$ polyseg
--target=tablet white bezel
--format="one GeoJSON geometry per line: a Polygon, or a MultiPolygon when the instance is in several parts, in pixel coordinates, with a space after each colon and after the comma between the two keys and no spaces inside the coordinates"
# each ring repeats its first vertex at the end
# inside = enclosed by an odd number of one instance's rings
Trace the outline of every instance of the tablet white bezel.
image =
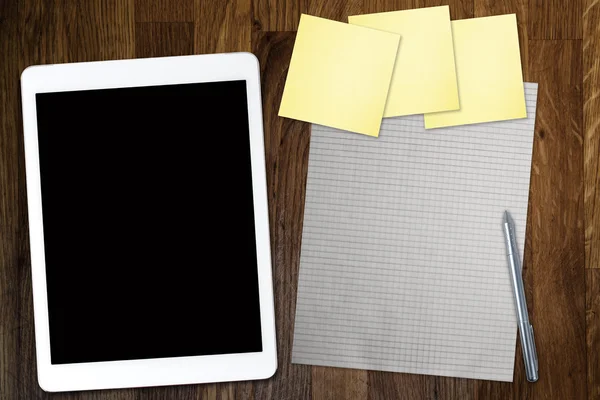
{"type": "Polygon", "coordinates": [[[24,135],[27,182],[37,363],[39,385],[46,391],[64,391],[202,383],[211,382],[262,379],[272,376],[277,368],[276,346],[269,231],[262,113],[258,59],[250,53],[220,54],[36,66],[27,68],[21,76],[24,135]],[[256,233],[260,307],[263,352],[251,353],[70,364],[51,365],[44,248],[36,111],[36,93],[208,82],[246,80],[247,89],[253,193],[256,233]]]}

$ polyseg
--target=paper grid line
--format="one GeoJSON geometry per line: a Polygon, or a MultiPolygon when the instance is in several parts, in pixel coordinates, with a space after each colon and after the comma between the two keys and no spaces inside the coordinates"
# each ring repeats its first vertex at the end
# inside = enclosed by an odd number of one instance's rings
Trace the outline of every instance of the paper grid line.
{"type": "Polygon", "coordinates": [[[501,227],[503,211],[509,209],[516,224],[518,245],[523,256],[537,92],[537,84],[525,83],[528,118],[524,119],[429,130],[424,130],[423,115],[383,119],[379,138],[353,134],[318,125],[312,125],[292,362],[307,364],[507,381],[512,381],[516,339],[516,320],[501,227]]]}

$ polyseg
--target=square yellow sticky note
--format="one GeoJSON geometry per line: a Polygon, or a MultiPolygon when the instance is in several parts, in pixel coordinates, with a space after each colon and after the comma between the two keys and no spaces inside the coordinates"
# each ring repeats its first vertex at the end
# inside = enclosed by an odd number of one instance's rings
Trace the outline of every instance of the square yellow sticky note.
{"type": "Polygon", "coordinates": [[[433,128],[521,118],[526,118],[526,110],[516,18],[515,14],[452,21],[452,28],[461,110],[426,114],[424,118],[426,128],[433,128]]]}
{"type": "Polygon", "coordinates": [[[459,102],[449,10],[448,6],[350,16],[348,23],[400,34],[401,38],[391,84],[383,117],[389,117],[460,109],[459,102]]]}
{"type": "Polygon", "coordinates": [[[400,38],[398,35],[302,14],[279,111],[279,116],[310,122],[372,136],[378,136],[400,38]]]}

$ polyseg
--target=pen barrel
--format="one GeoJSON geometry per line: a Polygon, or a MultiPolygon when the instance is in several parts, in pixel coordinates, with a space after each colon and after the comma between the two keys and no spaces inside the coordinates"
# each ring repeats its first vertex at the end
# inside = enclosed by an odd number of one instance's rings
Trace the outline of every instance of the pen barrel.
{"type": "Polygon", "coordinates": [[[519,323],[520,322],[528,322],[528,314],[523,281],[522,278],[522,272],[519,253],[516,247],[516,242],[513,231],[508,223],[504,223],[504,230],[507,252],[507,259],[509,267],[509,272],[515,300],[515,306],[519,323]]]}
{"type": "Polygon", "coordinates": [[[529,382],[536,382],[538,379],[538,363],[534,337],[533,326],[527,322],[523,321],[519,321],[519,330],[522,350],[526,373],[526,377],[529,382]]]}
{"type": "Polygon", "coordinates": [[[520,258],[513,229],[510,223],[504,222],[504,231],[507,253],[507,259],[509,267],[509,273],[514,294],[515,303],[515,307],[518,319],[518,324],[522,350],[526,373],[526,377],[529,382],[534,382],[538,380],[538,363],[537,354],[535,346],[533,327],[529,322],[527,307],[524,288],[520,258]]]}

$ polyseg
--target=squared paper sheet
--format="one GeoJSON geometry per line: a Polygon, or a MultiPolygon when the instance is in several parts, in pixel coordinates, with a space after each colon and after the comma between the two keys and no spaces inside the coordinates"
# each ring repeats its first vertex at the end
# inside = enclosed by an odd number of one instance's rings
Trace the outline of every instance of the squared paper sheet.
{"type": "Polygon", "coordinates": [[[515,220],[519,250],[523,256],[537,90],[537,84],[526,83],[527,119],[522,119],[425,131],[421,115],[384,119],[379,139],[350,134],[316,125],[312,125],[292,361],[296,363],[507,381],[512,381],[516,340],[516,318],[502,232],[502,219],[505,208],[515,220]]]}
{"type": "Polygon", "coordinates": [[[523,91],[523,81],[516,16],[515,14],[451,21],[460,103],[460,110],[425,114],[425,128],[433,128],[514,119],[527,117],[523,91]]]}
{"type": "Polygon", "coordinates": [[[459,103],[449,6],[442,6],[399,11],[349,16],[348,21],[352,24],[399,34],[401,38],[391,83],[383,117],[401,116],[459,109],[459,103]]]}
{"type": "Polygon", "coordinates": [[[378,135],[397,53],[400,35],[334,21],[303,14],[301,17],[279,111],[279,116],[310,122],[372,136],[378,135]]]}

